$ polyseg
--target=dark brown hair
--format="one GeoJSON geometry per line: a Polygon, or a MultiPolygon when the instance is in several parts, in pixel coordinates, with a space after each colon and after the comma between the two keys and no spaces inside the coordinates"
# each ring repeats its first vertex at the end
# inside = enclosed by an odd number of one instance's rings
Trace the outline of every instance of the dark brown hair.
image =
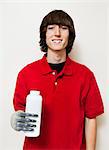
{"type": "Polygon", "coordinates": [[[53,10],[44,17],[40,26],[40,41],[39,41],[41,49],[43,52],[47,52],[47,49],[48,47],[46,43],[46,34],[47,26],[50,25],[55,24],[59,25],[63,25],[68,26],[69,30],[69,37],[68,44],[66,48],[66,52],[67,54],[71,51],[75,38],[75,31],[74,24],[72,19],[67,13],[62,10],[53,10]]]}

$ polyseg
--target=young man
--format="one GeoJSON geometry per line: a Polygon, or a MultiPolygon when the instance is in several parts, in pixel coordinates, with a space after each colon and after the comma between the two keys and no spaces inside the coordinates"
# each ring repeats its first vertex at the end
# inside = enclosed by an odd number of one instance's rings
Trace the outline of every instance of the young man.
{"type": "Polygon", "coordinates": [[[26,97],[29,94],[30,90],[36,90],[40,91],[43,98],[42,120],[41,123],[41,133],[39,137],[33,138],[26,137],[25,140],[23,150],[41,150],[45,149],[47,150],[51,149],[56,150],[60,149],[63,150],[80,150],[84,149],[89,150],[95,150],[96,138],[96,117],[104,112],[103,105],[99,90],[93,73],[85,66],[74,61],[69,58],[68,53],[71,51],[75,37],[75,31],[73,21],[71,17],[65,12],[61,10],[54,10],[45,16],[42,21],[40,28],[40,43],[41,49],[45,54],[42,59],[39,60],[28,65],[21,70],[18,75],[14,97],[14,104],[15,112],[11,119],[11,123],[13,128],[18,131],[22,130],[23,131],[28,130],[31,132],[35,127],[33,122],[28,117],[34,114],[29,114],[25,113],[26,97]]]}

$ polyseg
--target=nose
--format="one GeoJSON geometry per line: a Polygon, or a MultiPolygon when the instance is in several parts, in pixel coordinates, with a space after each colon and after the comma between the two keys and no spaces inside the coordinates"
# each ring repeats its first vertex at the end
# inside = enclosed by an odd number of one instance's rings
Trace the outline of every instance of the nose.
{"type": "Polygon", "coordinates": [[[60,34],[60,27],[58,26],[56,26],[55,31],[55,36],[60,36],[61,32],[60,34]]]}

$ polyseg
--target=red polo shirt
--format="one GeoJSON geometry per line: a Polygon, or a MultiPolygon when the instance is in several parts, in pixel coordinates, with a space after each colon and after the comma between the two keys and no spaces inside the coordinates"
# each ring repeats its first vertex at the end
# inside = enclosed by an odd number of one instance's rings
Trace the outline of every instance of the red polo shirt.
{"type": "Polygon", "coordinates": [[[52,70],[47,62],[46,58],[44,55],[43,58],[26,66],[19,72],[16,85],[14,97],[14,106],[15,110],[25,110],[26,100],[26,96],[29,94],[30,90],[36,90],[40,91],[43,98],[42,123],[41,121],[41,133],[39,137],[35,138],[30,138],[26,137],[24,144],[24,150],[44,150],[42,149],[51,150],[59,150],[57,149],[66,150],[81,150],[83,146],[84,132],[84,121],[85,117],[94,118],[99,115],[103,113],[103,105],[99,90],[94,76],[92,72],[85,66],[80,64],[73,61],[68,57],[67,58],[65,65],[63,69],[59,74],[54,70],[52,70]]]}

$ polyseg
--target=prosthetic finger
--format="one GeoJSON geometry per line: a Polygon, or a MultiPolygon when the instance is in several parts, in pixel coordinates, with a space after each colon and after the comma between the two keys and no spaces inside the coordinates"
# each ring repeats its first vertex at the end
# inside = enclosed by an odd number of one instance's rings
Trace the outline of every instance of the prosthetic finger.
{"type": "Polygon", "coordinates": [[[16,130],[19,131],[34,131],[34,129],[32,128],[18,127],[16,127],[16,130]]]}
{"type": "Polygon", "coordinates": [[[19,127],[23,127],[21,128],[26,127],[24,128],[29,127],[36,127],[36,125],[27,123],[23,124],[25,123],[17,123],[16,126],[19,127]]]}
{"type": "Polygon", "coordinates": [[[16,119],[18,123],[19,122],[26,123],[32,122],[36,122],[36,120],[27,118],[20,117],[16,119]]]}
{"type": "Polygon", "coordinates": [[[17,116],[24,117],[38,117],[38,115],[36,114],[27,113],[23,112],[21,112],[17,114],[19,115],[17,116]]]}
{"type": "Polygon", "coordinates": [[[21,130],[24,131],[34,131],[34,129],[32,128],[25,128],[25,127],[21,130]]]}

